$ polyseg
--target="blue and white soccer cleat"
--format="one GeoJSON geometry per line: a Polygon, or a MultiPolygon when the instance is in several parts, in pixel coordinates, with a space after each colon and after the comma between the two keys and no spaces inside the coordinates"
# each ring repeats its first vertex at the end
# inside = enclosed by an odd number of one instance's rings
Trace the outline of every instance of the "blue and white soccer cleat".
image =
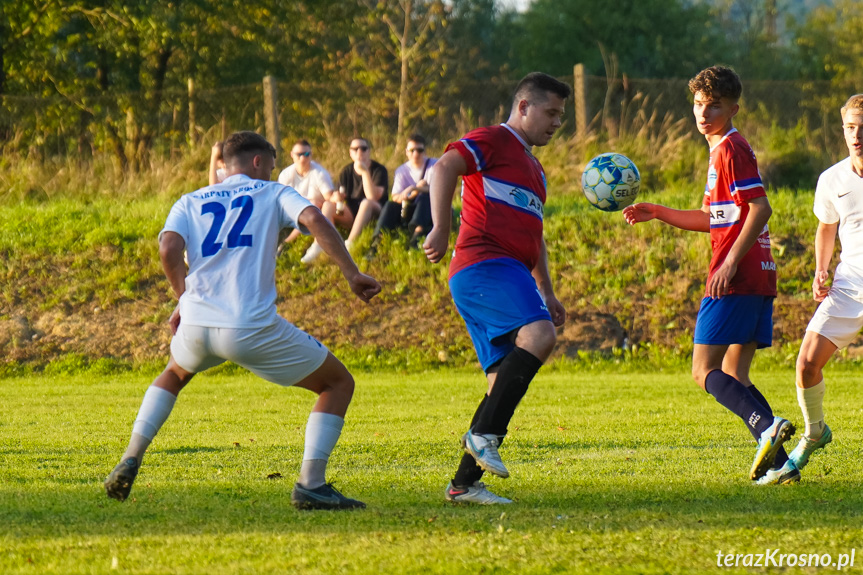
{"type": "Polygon", "coordinates": [[[455,488],[451,481],[447,487],[445,493],[445,500],[456,503],[472,503],[484,505],[507,504],[512,503],[512,500],[497,495],[488,490],[483,482],[477,481],[473,484],[464,488],[455,488]]]}
{"type": "Polygon", "coordinates": [[[798,469],[803,469],[808,463],[810,457],[817,449],[823,449],[826,445],[832,441],[832,430],[825,424],[821,437],[816,440],[812,439],[805,435],[802,436],[798,444],[795,448],[789,455],[789,459],[793,461],[798,469]]]}
{"type": "Polygon", "coordinates": [[[800,471],[790,458],[780,469],[770,469],[759,479],[755,483],[758,485],[785,485],[799,482],[801,477],[800,471]]]}
{"type": "Polygon", "coordinates": [[[789,421],[780,417],[774,417],[774,420],[770,427],[762,433],[758,443],[757,449],[750,473],[750,480],[757,480],[766,474],[773,466],[776,454],[781,447],[783,443],[792,437],[796,430],[793,424],[789,421]]]}
{"type": "Polygon", "coordinates": [[[497,436],[493,434],[473,434],[470,430],[464,434],[461,440],[462,448],[473,456],[480,468],[493,474],[503,478],[509,477],[509,473],[502,461],[499,454],[498,449],[499,442],[497,436]]]}

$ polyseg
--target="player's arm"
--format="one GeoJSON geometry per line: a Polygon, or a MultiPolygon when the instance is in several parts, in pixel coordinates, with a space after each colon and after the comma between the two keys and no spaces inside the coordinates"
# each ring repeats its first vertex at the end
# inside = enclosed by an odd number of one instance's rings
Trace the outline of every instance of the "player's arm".
{"type": "Polygon", "coordinates": [[[186,267],[184,257],[185,241],[181,235],[175,232],[170,231],[166,231],[161,234],[159,242],[159,253],[164,272],[174,292],[176,298],[179,299],[185,291],[185,287],[186,267]]]}
{"type": "Polygon", "coordinates": [[[736,273],[738,264],[749,251],[763,231],[772,213],[772,209],[766,196],[761,196],[748,201],[749,211],[740,233],[720,266],[713,275],[706,287],[706,296],[717,298],[726,294],[732,280],[736,273]]]}
{"type": "MultiPolygon", "coordinates": [[[[185,241],[180,234],[170,231],[166,231],[161,234],[159,241],[159,253],[164,272],[178,300],[185,291],[186,267],[184,257],[185,241]]],[[[179,306],[177,306],[172,313],[168,320],[172,333],[176,334],[180,321],[179,306]]]]}
{"type": "Polygon", "coordinates": [[[433,227],[423,244],[423,248],[429,260],[433,263],[438,263],[444,256],[447,251],[452,220],[452,203],[458,178],[467,172],[467,165],[465,160],[457,150],[451,149],[445,153],[435,165],[435,176],[432,180],[429,191],[433,223],[433,227]]]}
{"type": "Polygon", "coordinates": [[[547,250],[544,237],[541,244],[540,258],[531,273],[544,300],[555,326],[561,326],[565,323],[566,314],[565,309],[561,302],[556,298],[550,276],[548,264],[547,250]]]}
{"type": "Polygon", "coordinates": [[[826,284],[829,277],[829,269],[835,246],[835,241],[838,230],[839,223],[827,224],[820,221],[816,231],[815,240],[815,251],[816,265],[812,289],[814,301],[822,302],[828,294],[829,288],[826,284]]]}
{"type": "Polygon", "coordinates": [[[209,175],[208,177],[209,185],[214,185],[218,183],[217,170],[217,161],[222,152],[221,142],[217,142],[212,148],[209,169],[209,175]]]}
{"type": "Polygon", "coordinates": [[[363,301],[367,302],[381,291],[381,286],[375,279],[360,272],[345,246],[344,241],[335,228],[316,206],[308,206],[301,213],[298,219],[298,223],[309,230],[322,248],[338,266],[350,285],[351,291],[363,301]]]}
{"type": "Polygon", "coordinates": [[[709,212],[709,207],[705,206],[698,210],[679,210],[657,204],[645,203],[639,203],[626,207],[623,211],[623,217],[630,225],[655,219],[683,230],[702,232],[709,232],[710,217],[709,212]]]}

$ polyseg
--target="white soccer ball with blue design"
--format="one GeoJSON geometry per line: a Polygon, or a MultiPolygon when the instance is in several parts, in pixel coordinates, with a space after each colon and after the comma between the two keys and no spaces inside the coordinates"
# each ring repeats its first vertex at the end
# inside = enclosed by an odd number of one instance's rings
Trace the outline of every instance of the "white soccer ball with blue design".
{"type": "Polygon", "coordinates": [[[608,212],[618,211],[633,203],[639,191],[641,182],[639,170],[634,163],[626,156],[616,153],[604,153],[592,159],[587,165],[582,175],[582,187],[584,195],[593,206],[601,210],[608,212]]]}

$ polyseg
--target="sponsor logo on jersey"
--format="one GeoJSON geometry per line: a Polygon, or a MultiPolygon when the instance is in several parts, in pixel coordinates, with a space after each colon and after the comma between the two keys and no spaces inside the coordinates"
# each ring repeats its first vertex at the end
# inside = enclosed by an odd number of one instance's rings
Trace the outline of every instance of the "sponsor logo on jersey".
{"type": "Polygon", "coordinates": [[[710,208],[710,228],[716,228],[729,227],[739,223],[741,212],[741,208],[732,201],[719,202],[711,203],[710,208]]]}
{"type": "Polygon", "coordinates": [[[492,201],[506,204],[520,211],[528,213],[542,220],[543,218],[543,205],[540,199],[535,193],[528,189],[519,187],[509,183],[493,179],[488,177],[483,178],[485,197],[492,201]]]}
{"type": "Polygon", "coordinates": [[[708,172],[708,189],[711,190],[715,188],[718,179],[718,175],[717,171],[713,165],[714,164],[710,164],[708,172]]]}
{"type": "Polygon", "coordinates": [[[763,271],[776,271],[776,266],[775,262],[768,262],[762,261],[761,263],[761,267],[763,271]]]}

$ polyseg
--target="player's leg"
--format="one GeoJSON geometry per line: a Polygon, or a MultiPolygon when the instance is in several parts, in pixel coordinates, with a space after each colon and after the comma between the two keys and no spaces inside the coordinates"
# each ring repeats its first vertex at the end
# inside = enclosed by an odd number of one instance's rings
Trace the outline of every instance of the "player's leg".
{"type": "Polygon", "coordinates": [[[832,441],[832,430],[825,423],[823,400],[826,389],[823,374],[823,368],[838,348],[831,340],[817,332],[807,330],[800,348],[796,366],[796,387],[798,402],[805,421],[805,432],[790,456],[800,470],[806,466],[812,454],[832,441]]]}
{"type": "MultiPolygon", "coordinates": [[[[468,452],[464,452],[462,456],[459,466],[453,478],[447,486],[444,497],[449,501],[464,503],[474,503],[487,505],[512,503],[512,500],[497,495],[488,490],[484,483],[480,481],[485,471],[477,463],[475,458],[468,452]]],[[[498,366],[494,365],[488,371],[486,375],[490,392],[496,378],[498,366]]],[[[487,393],[482,399],[471,421],[471,428],[474,426],[488,399],[487,393]]],[[[502,442],[503,438],[498,441],[502,442]]]]}
{"type": "Polygon", "coordinates": [[[489,375],[490,390],[474,417],[471,427],[462,438],[462,446],[475,460],[480,467],[498,476],[506,477],[510,474],[499,457],[498,448],[516,408],[533,378],[553,348],[556,340],[555,330],[532,276],[523,265],[513,260],[501,259],[476,264],[457,273],[450,281],[451,292],[457,307],[465,322],[482,365],[489,375]]]}
{"type": "Polygon", "coordinates": [[[171,357],[165,370],[157,377],[146,391],[135,421],[129,443],[119,463],[105,480],[104,485],[108,496],[123,502],[128,496],[141,465],[144,453],[172,411],[178,394],[192,378],[194,374],[183,369],[171,357]]]}
{"type": "Polygon", "coordinates": [[[284,386],[297,386],[316,393],[318,398],[307,420],[303,460],[299,478],[292,491],[292,504],[301,509],[344,509],[364,507],[363,503],[345,497],[325,481],[328,459],[341,434],[345,415],[354,391],[354,380],[344,365],[319,342],[281,317],[277,317],[276,321],[266,328],[250,330],[226,330],[213,345],[223,357],[241,365],[266,380],[284,386]]]}
{"type": "Polygon", "coordinates": [[[292,504],[301,509],[343,509],[364,508],[365,504],[357,500],[345,497],[331,485],[326,483],[326,471],[329,458],[341,434],[343,428],[345,415],[354,391],[354,379],[342,363],[328,352],[325,361],[316,371],[294,385],[318,393],[318,398],[308,419],[305,434],[305,445],[300,473],[292,493],[292,504]]]}
{"type": "MultiPolygon", "coordinates": [[[[750,370],[755,353],[758,347],[758,343],[754,341],[746,345],[734,344],[729,347],[723,360],[723,370],[742,383],[754,398],[760,402],[768,412],[768,418],[776,419],[768,401],[752,382],[750,376],[750,370]]],[[[790,484],[800,480],[800,473],[794,462],[789,462],[789,458],[783,446],[779,445],[775,453],[773,464],[757,482],[764,485],[777,484],[790,484]]],[[[761,441],[761,436],[751,427],[747,426],[757,441],[761,441]]]]}
{"type": "Polygon", "coordinates": [[[517,332],[515,339],[515,345],[499,365],[496,377],[491,384],[487,402],[472,428],[472,433],[481,435],[492,434],[502,438],[507,432],[508,425],[514,414],[516,408],[526,393],[531,382],[552,351],[556,342],[556,333],[553,323],[548,320],[539,320],[521,327],[517,332]]]}
{"type": "Polygon", "coordinates": [[[758,439],[759,445],[750,475],[753,480],[761,477],[771,468],[777,452],[794,431],[793,425],[785,419],[773,417],[771,412],[737,379],[723,370],[726,355],[733,344],[739,345],[731,352],[737,356],[728,364],[736,364],[735,371],[744,375],[748,380],[748,365],[758,344],[769,345],[769,336],[763,335],[772,325],[772,305],[772,299],[759,296],[732,296],[716,299],[704,298],[697,317],[693,358],[693,376],[697,383],[710,394],[722,405],[742,419],[751,433],[758,439]]]}

